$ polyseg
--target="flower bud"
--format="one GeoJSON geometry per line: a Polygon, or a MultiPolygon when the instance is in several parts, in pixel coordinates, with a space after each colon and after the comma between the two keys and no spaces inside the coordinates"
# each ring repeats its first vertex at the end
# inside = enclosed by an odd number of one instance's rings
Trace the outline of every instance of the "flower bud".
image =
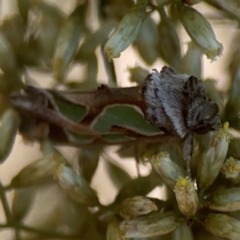
{"type": "Polygon", "coordinates": [[[223,50],[223,48],[222,44],[217,41],[215,35],[211,26],[209,22],[196,10],[194,8],[188,7],[182,4],[180,4],[176,6],[178,6],[178,10],[180,14],[180,18],[183,25],[185,29],[195,44],[197,44],[202,50],[204,54],[206,54],[207,58],[212,59],[210,60],[215,60],[216,57],[221,55],[223,50]]]}
{"type": "Polygon", "coordinates": [[[108,225],[107,230],[107,240],[127,240],[126,238],[122,238],[122,236],[119,228],[120,222],[120,220],[116,217],[112,219],[108,225]]]}
{"type": "Polygon", "coordinates": [[[227,121],[223,127],[223,128],[215,132],[212,138],[210,147],[207,149],[198,165],[197,174],[198,185],[201,189],[203,191],[207,189],[213,182],[217,177],[220,171],[227,154],[228,148],[229,143],[232,136],[229,132],[228,125],[227,121]]]}
{"type": "Polygon", "coordinates": [[[44,157],[30,164],[23,169],[12,179],[11,186],[15,188],[18,188],[30,186],[47,182],[50,178],[51,179],[55,170],[61,163],[65,163],[66,161],[63,157],[57,154],[52,154],[50,155],[44,156],[44,157]]]}
{"type": "Polygon", "coordinates": [[[67,68],[74,56],[77,51],[81,34],[84,28],[84,21],[83,17],[84,15],[84,11],[86,11],[85,7],[81,5],[79,5],[69,17],[68,19],[62,28],[60,32],[56,43],[56,47],[54,53],[53,60],[52,60],[54,75],[55,79],[59,80],[63,80],[67,68]]]}
{"type": "Polygon", "coordinates": [[[134,238],[152,237],[166,234],[172,231],[182,224],[182,219],[181,219],[172,213],[162,213],[156,212],[158,213],[152,213],[148,215],[139,217],[135,219],[127,221],[123,221],[120,225],[120,229],[123,236],[123,237],[134,238]]]}
{"type": "Polygon", "coordinates": [[[207,216],[207,217],[204,224],[206,230],[217,236],[222,238],[233,239],[235,240],[240,239],[240,221],[239,221],[236,219],[224,214],[218,214],[212,213],[207,216]]]}
{"type": "Polygon", "coordinates": [[[187,47],[188,47],[187,51],[184,57],[183,58],[183,64],[182,69],[183,67],[183,72],[188,74],[191,75],[201,78],[201,70],[202,62],[201,64],[202,54],[201,49],[193,42],[191,41],[187,43],[187,47]]]}
{"type": "Polygon", "coordinates": [[[160,152],[160,153],[152,157],[150,161],[152,165],[152,166],[165,183],[171,188],[174,189],[177,179],[181,178],[180,177],[184,178],[186,175],[185,171],[179,166],[174,162],[171,160],[169,154],[166,152],[160,152]]]}
{"type": "Polygon", "coordinates": [[[130,82],[134,82],[138,84],[139,85],[143,84],[144,80],[149,73],[149,71],[139,66],[137,66],[130,68],[129,66],[128,70],[130,74],[130,79],[129,77],[130,82]]]}
{"type": "Polygon", "coordinates": [[[231,157],[230,158],[226,160],[226,161],[223,165],[221,171],[224,176],[226,179],[230,179],[233,183],[235,183],[239,182],[240,178],[240,161],[235,159],[231,157]]]}
{"type": "Polygon", "coordinates": [[[178,179],[174,190],[179,210],[180,210],[183,215],[187,217],[191,217],[195,215],[198,208],[199,202],[197,193],[193,183],[188,177],[184,178],[180,178],[178,179]]]}
{"type": "Polygon", "coordinates": [[[0,69],[2,69],[2,71],[7,72],[16,71],[17,64],[16,63],[16,59],[13,48],[8,40],[2,32],[0,32],[0,69]]]}
{"type": "Polygon", "coordinates": [[[171,19],[164,16],[164,12],[161,15],[161,21],[158,28],[160,44],[159,45],[159,52],[161,57],[170,65],[174,67],[177,71],[180,67],[181,60],[180,43],[178,35],[176,31],[175,26],[171,19]]]}
{"type": "Polygon", "coordinates": [[[120,56],[120,53],[124,50],[134,41],[141,26],[143,21],[144,21],[146,14],[145,9],[146,11],[147,0],[140,0],[130,12],[124,16],[124,17],[117,28],[114,31],[107,42],[105,46],[104,50],[107,55],[108,59],[111,60],[120,56]]]}
{"type": "Polygon", "coordinates": [[[139,54],[142,58],[148,65],[152,65],[156,60],[158,57],[158,51],[159,39],[158,34],[156,21],[155,21],[149,16],[143,23],[134,42],[134,45],[137,49],[139,54]]]}
{"type": "Polygon", "coordinates": [[[125,199],[120,205],[119,208],[119,215],[125,219],[125,220],[129,220],[137,217],[141,215],[145,215],[153,211],[157,211],[158,209],[154,202],[147,198],[142,196],[133,196],[135,197],[125,199]]]}
{"type": "Polygon", "coordinates": [[[228,212],[239,211],[240,209],[240,188],[220,188],[215,191],[211,195],[207,201],[207,204],[209,208],[214,210],[224,212],[228,212]]]}
{"type": "Polygon", "coordinates": [[[85,204],[89,206],[95,206],[99,204],[98,199],[94,191],[93,190],[88,184],[85,179],[84,179],[80,176],[72,169],[64,164],[61,164],[56,170],[54,175],[54,179],[58,182],[59,186],[64,190],[67,195],[77,202],[85,204]]]}
{"type": "Polygon", "coordinates": [[[6,110],[3,115],[1,119],[0,128],[0,134],[1,138],[0,145],[0,163],[4,161],[7,158],[11,151],[14,143],[16,134],[17,134],[18,126],[20,121],[18,113],[14,110],[10,108],[11,109],[6,110]]]}

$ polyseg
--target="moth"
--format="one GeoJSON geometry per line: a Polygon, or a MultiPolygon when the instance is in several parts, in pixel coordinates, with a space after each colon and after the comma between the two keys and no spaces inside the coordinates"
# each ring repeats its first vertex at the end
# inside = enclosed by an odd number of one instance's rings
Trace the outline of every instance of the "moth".
{"type": "Polygon", "coordinates": [[[210,131],[220,129],[221,124],[218,105],[206,96],[202,81],[195,77],[184,74],[178,74],[172,69],[166,66],[159,72],[154,69],[152,73],[148,75],[142,88],[142,94],[145,105],[143,111],[147,120],[156,126],[158,126],[167,133],[179,136],[183,141],[183,156],[187,163],[187,171],[189,176],[191,176],[190,166],[190,162],[193,152],[193,132],[204,134],[210,131]]]}

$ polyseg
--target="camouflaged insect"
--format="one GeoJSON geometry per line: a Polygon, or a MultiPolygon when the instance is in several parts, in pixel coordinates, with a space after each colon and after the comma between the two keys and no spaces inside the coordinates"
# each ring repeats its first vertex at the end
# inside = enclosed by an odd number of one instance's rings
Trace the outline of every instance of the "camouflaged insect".
{"type": "Polygon", "coordinates": [[[170,68],[165,66],[160,73],[154,69],[151,75],[150,73],[145,80],[142,90],[145,106],[144,112],[146,119],[154,125],[159,126],[161,129],[170,134],[177,135],[183,140],[183,152],[184,158],[187,162],[187,167],[188,173],[190,176],[190,166],[189,166],[193,150],[193,132],[204,134],[212,130],[215,130],[221,127],[219,112],[219,109],[216,103],[208,98],[205,93],[202,81],[195,77],[184,74],[178,74],[170,68]]]}

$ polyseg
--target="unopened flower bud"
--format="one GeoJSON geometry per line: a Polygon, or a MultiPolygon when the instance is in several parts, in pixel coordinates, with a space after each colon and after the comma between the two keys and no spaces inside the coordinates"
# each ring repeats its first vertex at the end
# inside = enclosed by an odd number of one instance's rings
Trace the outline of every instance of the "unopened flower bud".
{"type": "Polygon", "coordinates": [[[140,0],[132,10],[127,14],[124,17],[117,28],[115,29],[113,33],[110,37],[105,46],[104,50],[107,55],[107,56],[111,61],[111,59],[119,57],[121,52],[127,48],[135,39],[140,28],[145,18],[146,14],[146,6],[148,1],[146,0],[140,0]]]}
{"type": "Polygon", "coordinates": [[[127,221],[123,221],[120,225],[120,229],[123,236],[123,237],[134,238],[152,237],[166,234],[172,231],[182,224],[182,219],[178,217],[172,213],[161,213],[157,212],[159,213],[152,213],[148,215],[139,217],[135,219],[127,221]]]}
{"type": "Polygon", "coordinates": [[[17,176],[16,176],[12,179],[11,186],[15,188],[31,186],[38,184],[44,183],[52,178],[54,172],[57,167],[61,164],[66,162],[66,160],[61,156],[57,154],[51,154],[53,155],[48,155],[30,164],[20,171],[17,176]]]}
{"type": "Polygon", "coordinates": [[[230,158],[226,160],[226,161],[223,165],[221,171],[225,178],[230,180],[234,183],[235,183],[239,182],[240,178],[240,161],[235,159],[231,157],[230,158]]]}
{"type": "Polygon", "coordinates": [[[14,110],[10,108],[11,109],[6,110],[3,115],[0,121],[0,134],[1,138],[0,145],[0,162],[4,161],[8,156],[11,151],[12,148],[14,143],[20,121],[18,113],[14,110]]]}
{"type": "Polygon", "coordinates": [[[171,160],[169,154],[166,152],[160,152],[160,153],[154,156],[150,159],[152,166],[165,183],[171,188],[174,189],[177,179],[181,178],[180,177],[184,178],[186,175],[185,171],[179,166],[174,162],[171,160]]]}
{"type": "Polygon", "coordinates": [[[120,205],[119,208],[119,215],[125,219],[126,220],[132,219],[138,217],[136,216],[145,215],[153,211],[157,211],[158,209],[154,202],[153,202],[148,198],[141,196],[133,196],[135,197],[125,199],[120,205]]]}
{"type": "Polygon", "coordinates": [[[199,202],[197,193],[193,183],[188,177],[184,178],[179,178],[177,182],[174,191],[175,189],[175,194],[178,206],[179,209],[184,216],[189,217],[194,216],[198,208],[199,202]]]}
{"type": "Polygon", "coordinates": [[[59,186],[64,190],[67,195],[77,202],[85,204],[89,206],[95,206],[99,204],[98,199],[95,193],[91,187],[88,184],[85,179],[84,179],[79,175],[72,169],[64,164],[61,164],[56,170],[54,175],[54,179],[58,182],[59,186]]]}
{"type": "Polygon", "coordinates": [[[193,8],[186,6],[183,4],[179,4],[178,6],[178,10],[180,14],[180,18],[183,25],[185,29],[191,38],[194,42],[196,44],[201,48],[204,54],[206,54],[207,58],[212,59],[210,60],[215,60],[216,57],[221,55],[223,50],[223,48],[222,44],[217,41],[214,33],[212,28],[210,24],[198,11],[193,8]]]}
{"type": "Polygon", "coordinates": [[[129,66],[128,70],[130,74],[130,79],[129,77],[130,82],[134,82],[140,85],[143,84],[144,80],[149,73],[149,71],[139,66],[137,66],[130,68],[129,66]]]}
{"type": "Polygon", "coordinates": [[[209,208],[214,210],[224,212],[228,212],[239,211],[240,209],[240,188],[220,188],[213,192],[207,201],[207,204],[209,208]]]}
{"type": "Polygon", "coordinates": [[[107,232],[107,240],[127,240],[127,239],[122,237],[119,226],[121,222],[120,219],[119,219],[115,217],[115,218],[112,219],[108,225],[107,232]]]}
{"type": "Polygon", "coordinates": [[[206,190],[213,182],[217,177],[220,171],[227,154],[229,143],[232,136],[229,132],[228,125],[227,121],[223,127],[223,128],[215,132],[212,138],[210,147],[207,149],[199,163],[197,171],[197,176],[198,184],[202,191],[206,190]]]}
{"type": "Polygon", "coordinates": [[[212,213],[207,216],[207,217],[204,224],[206,230],[219,237],[229,239],[235,240],[240,239],[240,221],[234,218],[227,216],[229,215],[212,213]]]}
{"type": "Polygon", "coordinates": [[[5,72],[9,72],[17,70],[16,69],[16,57],[14,53],[14,51],[10,43],[6,37],[1,31],[0,34],[0,57],[1,55],[0,62],[0,69],[5,72]]]}

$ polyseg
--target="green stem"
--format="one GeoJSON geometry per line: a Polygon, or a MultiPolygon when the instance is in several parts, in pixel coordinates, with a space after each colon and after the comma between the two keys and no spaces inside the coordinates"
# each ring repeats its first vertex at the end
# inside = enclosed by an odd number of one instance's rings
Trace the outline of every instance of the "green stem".
{"type": "Polygon", "coordinates": [[[0,196],[2,203],[6,218],[8,223],[9,223],[13,222],[13,218],[11,212],[7,199],[5,192],[5,190],[1,183],[1,180],[0,182],[0,196]]]}

